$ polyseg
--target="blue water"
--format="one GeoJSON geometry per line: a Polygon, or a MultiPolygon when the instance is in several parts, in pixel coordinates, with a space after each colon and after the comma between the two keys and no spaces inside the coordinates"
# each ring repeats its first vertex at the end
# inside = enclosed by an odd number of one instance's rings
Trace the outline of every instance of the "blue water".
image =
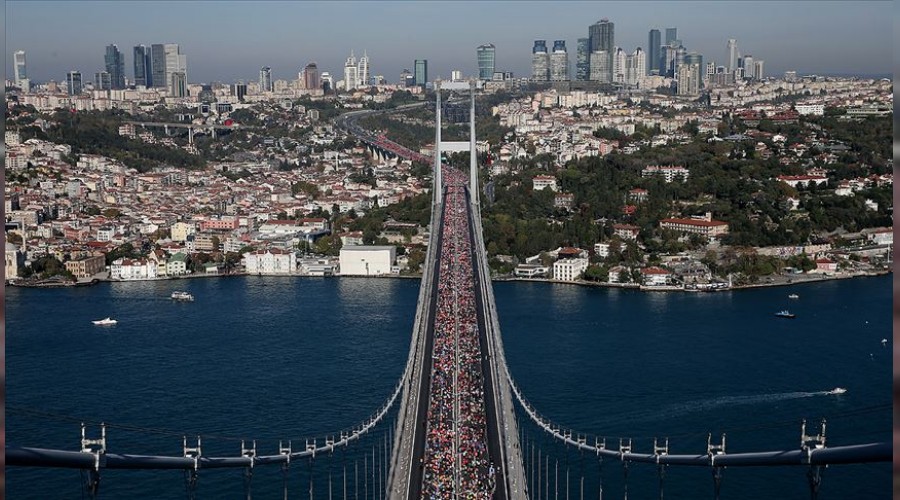
{"type": "MultiPolygon", "coordinates": [[[[78,450],[81,420],[113,422],[107,445],[111,452],[181,455],[181,433],[204,435],[204,455],[238,455],[240,438],[257,439],[262,454],[275,454],[279,439],[301,439],[343,429],[367,418],[390,393],[406,360],[419,284],[416,280],[314,279],[250,277],[111,284],[60,290],[6,289],[7,440],[9,444],[78,450]],[[198,297],[195,303],[174,303],[166,297],[175,289],[186,289],[198,297]],[[89,321],[109,316],[120,320],[115,327],[95,327],[89,321]]],[[[798,448],[801,418],[828,418],[828,445],[888,440],[891,432],[891,345],[884,349],[880,339],[891,338],[891,278],[884,277],[712,294],[663,294],[536,283],[497,283],[495,290],[510,370],[534,407],[561,425],[600,435],[635,437],[635,451],[649,451],[650,438],[669,436],[672,453],[705,453],[706,433],[727,433],[728,452],[798,448]],[[777,319],[772,313],[788,307],[799,316],[794,320],[777,319]],[[823,394],[837,386],[848,388],[846,395],[823,394]],[[801,299],[788,301],[791,291],[801,299]]],[[[804,468],[729,468],[724,475],[723,498],[808,498],[804,468]]],[[[174,471],[109,471],[104,471],[100,498],[185,498],[182,474],[174,471]]],[[[891,493],[890,464],[829,467],[824,473],[821,498],[888,498],[891,493]]],[[[8,498],[81,498],[80,479],[75,470],[6,469],[8,498]]],[[[666,480],[666,498],[708,498],[713,490],[708,470],[669,469],[666,480]]],[[[244,498],[240,470],[201,470],[199,498],[244,498]]],[[[630,498],[658,497],[655,468],[632,466],[628,484],[630,498]]],[[[281,472],[259,468],[252,483],[255,498],[281,498],[281,472]]],[[[608,498],[621,498],[622,465],[606,462],[603,487],[608,498]]],[[[580,457],[570,453],[573,499],[580,457]]],[[[595,475],[586,480],[586,495],[595,499],[595,475]]],[[[563,450],[554,455],[563,465],[563,450]]]]}

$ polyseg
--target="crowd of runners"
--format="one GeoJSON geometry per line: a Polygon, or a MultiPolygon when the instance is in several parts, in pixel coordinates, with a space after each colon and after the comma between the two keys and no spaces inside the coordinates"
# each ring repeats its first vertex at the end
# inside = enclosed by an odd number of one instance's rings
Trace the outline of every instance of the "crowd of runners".
{"type": "Polygon", "coordinates": [[[487,448],[487,431],[483,381],[473,268],[469,215],[462,176],[445,169],[446,195],[444,206],[434,329],[430,392],[426,426],[426,445],[423,467],[423,498],[436,499],[464,498],[469,499],[487,499],[491,496],[494,480],[487,448]]]}

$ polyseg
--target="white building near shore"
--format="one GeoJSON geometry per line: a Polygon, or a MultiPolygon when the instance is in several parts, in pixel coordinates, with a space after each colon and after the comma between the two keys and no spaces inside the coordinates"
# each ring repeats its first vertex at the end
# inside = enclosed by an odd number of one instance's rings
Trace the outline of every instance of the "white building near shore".
{"type": "Polygon", "coordinates": [[[374,276],[391,274],[396,255],[396,248],[392,246],[351,246],[343,246],[340,251],[340,275],[345,276],[374,276]]]}
{"type": "Polygon", "coordinates": [[[295,274],[296,270],[296,255],[291,251],[274,248],[247,252],[244,256],[244,264],[247,274],[278,275],[288,275],[295,274]]]}

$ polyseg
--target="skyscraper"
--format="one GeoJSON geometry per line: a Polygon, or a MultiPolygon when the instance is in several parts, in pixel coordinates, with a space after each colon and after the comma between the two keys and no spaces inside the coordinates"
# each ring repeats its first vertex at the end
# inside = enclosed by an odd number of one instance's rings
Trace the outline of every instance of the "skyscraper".
{"type": "Polygon", "coordinates": [[[247,86],[244,82],[239,82],[234,85],[234,91],[233,95],[237,97],[239,101],[243,101],[245,96],[247,92],[247,86]]]}
{"type": "Polygon", "coordinates": [[[14,67],[15,83],[17,86],[22,87],[22,81],[28,79],[26,68],[26,53],[21,50],[14,52],[14,67]]]}
{"type": "Polygon", "coordinates": [[[477,59],[479,80],[491,80],[495,69],[495,47],[492,43],[478,46],[476,51],[477,55],[477,59]]]}
{"type": "Polygon", "coordinates": [[[577,38],[577,45],[576,61],[575,80],[588,80],[590,75],[590,38],[577,38]]]}
{"type": "Polygon", "coordinates": [[[115,44],[107,45],[104,59],[106,71],[109,75],[110,89],[125,89],[124,55],[115,44]]]}
{"type": "Polygon", "coordinates": [[[367,86],[370,84],[370,75],[369,60],[365,48],[363,56],[359,59],[357,69],[357,82],[356,87],[367,86]]]}
{"type": "Polygon", "coordinates": [[[609,83],[611,72],[609,67],[610,57],[606,51],[596,51],[591,54],[590,59],[590,72],[589,77],[591,81],[596,81],[602,83],[609,83]]]}
{"type": "Polygon", "coordinates": [[[348,91],[356,88],[358,79],[358,70],[357,61],[352,50],[351,49],[351,54],[345,62],[344,71],[344,89],[348,91]]]}
{"type": "Polygon", "coordinates": [[[744,77],[751,80],[754,79],[754,71],[755,69],[753,55],[745,55],[742,59],[743,63],[742,66],[744,69],[744,77]]]}
{"type": "Polygon", "coordinates": [[[700,67],[695,64],[682,64],[678,69],[677,94],[681,96],[695,96],[699,94],[700,67]]]}
{"type": "Polygon", "coordinates": [[[755,79],[759,80],[763,79],[764,75],[764,60],[756,60],[754,63],[754,75],[755,79]]]}
{"type": "Polygon", "coordinates": [[[564,40],[554,40],[553,52],[550,55],[550,81],[565,81],[569,79],[568,70],[568,56],[566,46],[564,40]]]}
{"type": "Polygon", "coordinates": [[[532,52],[532,79],[535,81],[548,81],[550,77],[550,59],[546,44],[546,40],[535,40],[532,52]]]}
{"type": "Polygon", "coordinates": [[[82,76],[80,72],[74,70],[67,73],[67,81],[68,95],[73,96],[81,94],[83,89],[82,80],[82,76]]]}
{"type": "Polygon", "coordinates": [[[612,83],[615,84],[624,85],[626,82],[625,78],[626,74],[627,56],[625,52],[621,47],[617,47],[612,58],[612,83]]]}
{"type": "Polygon", "coordinates": [[[735,39],[730,39],[727,41],[726,56],[727,68],[729,73],[737,69],[737,45],[735,39]]]}
{"type": "Polygon", "coordinates": [[[626,59],[625,78],[625,84],[631,87],[637,87],[646,74],[646,54],[639,46],[632,55],[627,55],[626,59]]]}
{"type": "Polygon", "coordinates": [[[155,87],[160,87],[167,88],[173,95],[175,90],[172,85],[172,75],[177,72],[184,74],[184,78],[187,79],[186,56],[180,53],[180,48],[178,44],[152,44],[151,49],[152,85],[155,87]]]}
{"type": "Polygon", "coordinates": [[[95,73],[94,86],[95,90],[111,90],[111,77],[110,72],[105,71],[95,73]]]}
{"type": "Polygon", "coordinates": [[[169,92],[172,97],[187,97],[187,83],[186,74],[181,71],[176,71],[171,73],[169,86],[169,92]]]}
{"type": "MultiPolygon", "coordinates": [[[[589,27],[590,51],[592,54],[598,51],[604,51],[611,56],[614,54],[615,48],[614,25],[615,24],[604,18],[589,27]]],[[[610,60],[610,71],[612,68],[612,63],[610,60]]],[[[612,79],[610,74],[610,80],[612,79]]]]}
{"type": "Polygon", "coordinates": [[[269,92],[273,91],[273,88],[271,72],[271,68],[267,66],[260,68],[258,81],[260,92],[269,92]]]}
{"type": "Polygon", "coordinates": [[[677,28],[673,27],[666,29],[665,40],[665,45],[670,45],[678,39],[677,32],[677,28]]]}
{"type": "Polygon", "coordinates": [[[153,87],[152,74],[153,70],[151,60],[151,49],[144,45],[134,46],[133,52],[134,58],[133,64],[134,72],[134,85],[138,86],[153,87]]]}
{"type": "Polygon", "coordinates": [[[317,64],[316,62],[311,62],[303,69],[303,78],[304,88],[310,90],[319,89],[321,86],[317,64]]]}
{"type": "Polygon", "coordinates": [[[405,69],[401,72],[399,84],[405,87],[411,87],[415,86],[415,78],[414,74],[407,69],[405,69]]]}
{"type": "Polygon", "coordinates": [[[661,45],[661,32],[657,29],[650,29],[648,37],[648,42],[647,57],[649,60],[647,66],[648,74],[661,74],[660,67],[661,53],[660,55],[661,45]]]}
{"type": "Polygon", "coordinates": [[[414,61],[414,71],[415,85],[424,87],[428,81],[427,60],[420,60],[418,59],[414,61]]]}

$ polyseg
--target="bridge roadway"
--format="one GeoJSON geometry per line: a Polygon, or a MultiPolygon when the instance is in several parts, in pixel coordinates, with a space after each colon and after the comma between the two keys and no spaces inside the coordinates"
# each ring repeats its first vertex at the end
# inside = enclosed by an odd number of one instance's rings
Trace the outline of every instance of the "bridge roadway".
{"type": "MultiPolygon", "coordinates": [[[[426,446],[427,420],[432,384],[431,370],[434,363],[434,341],[440,266],[442,260],[451,259],[453,255],[442,255],[446,202],[446,193],[441,199],[445,202],[435,205],[433,215],[438,224],[431,234],[414,330],[412,353],[414,358],[412,375],[407,381],[399,413],[389,484],[389,498],[423,498],[423,467],[426,462],[426,446]]],[[[480,369],[484,385],[483,392],[488,457],[495,470],[492,498],[525,498],[524,475],[518,441],[518,434],[510,388],[505,376],[495,363],[498,353],[502,357],[493,298],[480,230],[480,219],[476,219],[470,199],[466,191],[467,228],[465,236],[469,244],[472,279],[476,304],[476,317],[480,355],[480,369]]]]}

